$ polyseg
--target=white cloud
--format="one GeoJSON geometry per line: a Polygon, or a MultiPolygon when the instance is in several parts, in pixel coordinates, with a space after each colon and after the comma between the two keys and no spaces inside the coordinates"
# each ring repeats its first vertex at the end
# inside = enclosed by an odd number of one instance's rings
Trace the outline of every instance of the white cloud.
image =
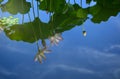
{"type": "MultiPolygon", "coordinates": [[[[82,74],[95,74],[97,73],[93,70],[85,68],[77,67],[67,65],[63,64],[57,64],[55,65],[56,64],[48,66],[48,68],[46,69],[47,70],[43,72],[40,76],[40,78],[43,78],[50,74],[50,73],[54,73],[55,72],[56,74],[57,71],[55,70],[59,69],[65,71],[63,72],[68,71],[72,73],[74,72],[82,74]]],[[[58,73],[57,72],[57,74],[58,74],[58,73]]]]}
{"type": "MultiPolygon", "coordinates": [[[[35,46],[37,44],[33,43],[32,45],[31,43],[27,43],[27,42],[26,43],[22,41],[15,41],[15,40],[11,40],[7,37],[3,31],[2,34],[0,33],[0,48],[4,48],[4,49],[13,52],[21,53],[21,54],[27,54],[27,55],[30,54],[30,52],[33,52],[31,51],[33,49],[37,50],[35,46]],[[28,49],[31,49],[31,50],[28,50],[28,49]]],[[[34,51],[34,50],[33,50],[34,51]]]]}
{"type": "Polygon", "coordinates": [[[116,26],[118,26],[116,27],[120,29],[120,16],[119,18],[120,15],[116,16],[118,17],[112,17],[112,19],[111,23],[115,25],[116,26]]]}
{"type": "Polygon", "coordinates": [[[55,68],[59,68],[63,70],[70,71],[75,71],[81,73],[88,74],[92,74],[96,73],[92,70],[84,68],[74,67],[67,65],[62,64],[53,66],[55,68]]]}
{"type": "MultiPolygon", "coordinates": [[[[29,46],[30,47],[25,46],[26,45],[22,43],[20,44],[24,46],[21,47],[19,45],[20,43],[19,42],[17,43],[13,42],[9,43],[9,42],[6,44],[2,44],[0,47],[1,48],[5,48],[3,49],[9,51],[6,53],[10,53],[8,52],[13,53],[17,53],[27,55],[31,54],[29,53],[32,52],[32,51],[27,49],[31,49],[32,45],[31,47],[29,46]],[[27,47],[27,48],[26,49],[26,47],[27,47]]],[[[36,48],[35,49],[34,47],[32,48],[36,50],[36,48]]],[[[33,53],[34,51],[33,49],[33,53]]]]}
{"type": "Polygon", "coordinates": [[[100,57],[104,58],[108,58],[118,56],[115,54],[113,54],[102,51],[100,51],[96,49],[83,47],[79,47],[81,48],[78,48],[78,54],[80,54],[91,57],[91,56],[95,58],[102,58],[100,57]]]}
{"type": "Polygon", "coordinates": [[[114,45],[110,47],[111,49],[116,48],[120,48],[120,45],[114,45]]]}
{"type": "Polygon", "coordinates": [[[10,75],[14,76],[12,75],[17,76],[17,73],[16,73],[9,71],[6,69],[2,67],[0,67],[0,74],[7,76],[12,76],[10,75]]]}
{"type": "Polygon", "coordinates": [[[83,62],[87,62],[87,64],[89,64],[99,66],[108,66],[109,68],[109,65],[116,65],[120,65],[119,62],[120,64],[120,61],[117,60],[120,60],[120,56],[116,54],[103,51],[100,51],[96,49],[83,47],[78,47],[78,52],[76,54],[77,58],[79,55],[79,58],[83,58],[81,59],[85,61],[83,62]]]}
{"type": "Polygon", "coordinates": [[[109,51],[117,48],[118,49],[120,49],[120,45],[114,45],[110,46],[110,47],[105,49],[106,53],[107,52],[109,51]]]}
{"type": "Polygon", "coordinates": [[[6,46],[6,49],[10,51],[19,53],[24,54],[25,54],[27,53],[23,50],[17,47],[11,46],[6,46]]]}
{"type": "MultiPolygon", "coordinates": [[[[64,57],[60,57],[56,60],[61,60],[64,62],[62,63],[57,62],[57,63],[53,61],[53,63],[48,63],[47,65],[43,63],[41,67],[41,65],[30,66],[21,64],[20,66],[16,66],[16,69],[13,70],[17,71],[19,78],[24,79],[22,78],[37,79],[42,79],[46,77],[46,76],[50,76],[51,77],[50,75],[55,76],[53,75],[59,74],[59,70],[62,70],[64,74],[64,72],[69,72],[71,73],[76,72],[77,74],[94,75],[100,77],[101,79],[105,77],[108,78],[112,76],[109,74],[113,74],[113,76],[115,72],[112,72],[115,70],[119,68],[120,64],[119,65],[120,61],[119,62],[120,58],[120,57],[119,57],[115,54],[105,53],[107,52],[97,50],[97,49],[82,47],[75,48],[76,52],[74,53],[72,52],[75,50],[68,52],[68,50],[66,53],[66,50],[63,54],[68,57],[67,60],[63,61],[62,58],[64,59],[64,57]],[[73,61],[68,62],[69,60],[69,58],[73,57],[73,53],[74,54],[74,55],[78,56],[76,57],[78,61],[74,60],[74,58],[73,59],[73,61]],[[70,62],[72,62],[75,61],[74,63],[78,65],[77,66],[73,64],[71,65],[67,65],[72,63],[70,62]],[[82,56],[84,58],[81,63],[79,60],[81,60],[82,56]],[[93,66],[94,65],[95,65],[94,67],[96,67],[94,70],[93,66]],[[18,70],[23,69],[20,71],[18,70]],[[87,63],[85,62],[88,61],[87,63]],[[70,54],[71,52],[72,54],[70,54]],[[64,64],[65,63],[67,64],[64,64]],[[104,68],[105,67],[107,68],[104,68]]],[[[60,55],[62,56],[64,55],[61,55],[62,53],[60,55]]],[[[74,74],[73,75],[74,77],[74,74]]]]}
{"type": "Polygon", "coordinates": [[[120,68],[113,71],[113,72],[116,79],[120,79],[120,68]]]}

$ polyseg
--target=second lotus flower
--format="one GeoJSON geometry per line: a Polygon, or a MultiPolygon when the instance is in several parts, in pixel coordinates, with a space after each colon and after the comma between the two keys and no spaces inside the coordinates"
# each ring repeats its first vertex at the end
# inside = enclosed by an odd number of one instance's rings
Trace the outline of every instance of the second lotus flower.
{"type": "Polygon", "coordinates": [[[63,39],[60,33],[57,33],[53,36],[49,37],[49,39],[52,45],[56,44],[54,45],[57,45],[62,39],[63,41],[63,39]]]}

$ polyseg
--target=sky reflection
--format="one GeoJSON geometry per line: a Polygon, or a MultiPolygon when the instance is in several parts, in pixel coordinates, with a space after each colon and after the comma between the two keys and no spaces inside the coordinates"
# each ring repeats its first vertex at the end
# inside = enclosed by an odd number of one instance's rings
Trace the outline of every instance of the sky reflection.
{"type": "MultiPolygon", "coordinates": [[[[36,54],[37,50],[37,48],[36,43],[33,43],[33,44],[21,41],[17,41],[11,40],[6,36],[4,32],[0,32],[0,79],[81,79],[120,79],[120,36],[119,38],[120,30],[120,24],[119,22],[120,18],[120,14],[119,14],[115,17],[111,17],[107,22],[103,22],[100,24],[96,24],[92,23],[89,19],[83,25],[87,32],[87,36],[85,38],[82,34],[82,32],[81,27],[76,26],[76,27],[70,30],[63,33],[62,34],[63,40],[56,46],[51,47],[51,51],[52,50],[50,54],[46,54],[47,59],[43,61],[42,65],[38,62],[34,62],[34,58],[36,54]]],[[[45,21],[48,21],[48,18],[44,18],[41,20],[45,21]]],[[[40,11],[41,15],[45,12],[41,13],[40,11]]],[[[27,19],[24,20],[27,21],[27,19]]]]}
{"type": "Polygon", "coordinates": [[[109,21],[107,22],[103,22],[99,25],[100,24],[94,24],[92,23],[88,20],[84,25],[88,33],[86,37],[84,37],[81,33],[80,27],[77,27],[69,31],[64,32],[61,36],[65,39],[57,46],[52,47],[52,53],[45,55],[47,56],[47,60],[42,62],[44,63],[43,64],[37,63],[39,62],[34,62],[34,57],[36,50],[37,52],[35,44],[31,44],[20,41],[21,42],[12,41],[8,38],[6,37],[4,33],[0,33],[0,79],[26,79],[26,78],[33,79],[40,79],[38,78],[46,79],[50,78],[65,79],[70,79],[81,78],[85,79],[87,78],[91,79],[95,78],[100,79],[118,79],[120,78],[119,73],[120,75],[120,53],[119,55],[120,49],[120,39],[118,35],[120,31],[119,26],[118,24],[112,22],[117,22],[120,19],[118,14],[118,16],[116,17],[111,17],[109,21]],[[114,19],[118,19],[118,20],[114,20],[114,19]],[[118,51],[115,50],[117,49],[118,51]],[[118,53],[113,53],[116,52],[118,53]]]}

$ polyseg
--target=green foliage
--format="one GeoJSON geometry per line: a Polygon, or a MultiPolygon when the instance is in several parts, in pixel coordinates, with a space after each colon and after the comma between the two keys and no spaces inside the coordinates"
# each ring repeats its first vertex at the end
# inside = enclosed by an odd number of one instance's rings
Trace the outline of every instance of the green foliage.
{"type": "Polygon", "coordinates": [[[115,1],[111,0],[107,1],[108,0],[97,0],[99,1],[95,0],[98,2],[95,6],[89,8],[90,15],[91,13],[93,16],[92,21],[95,23],[100,23],[102,21],[107,21],[111,16],[115,16],[119,13],[117,12],[120,12],[120,5],[119,7],[120,3],[116,3],[117,0],[113,0],[115,1]]]}
{"type": "Polygon", "coordinates": [[[55,34],[53,33],[57,33],[55,32],[59,33],[63,32],[67,30],[69,30],[75,26],[77,25],[81,25],[83,23],[83,19],[79,18],[76,16],[72,16],[73,14],[74,13],[69,14],[68,13],[64,14],[54,14],[53,16],[53,20],[51,19],[52,20],[48,23],[43,23],[38,19],[40,18],[36,18],[33,22],[29,22],[27,23],[14,25],[11,27],[10,28],[10,29],[15,31],[15,33],[14,33],[10,35],[9,36],[9,32],[7,29],[6,32],[7,36],[11,39],[13,40],[17,40],[19,41],[21,40],[27,42],[31,42],[31,43],[36,41],[40,39],[46,39],[51,36],[55,34]],[[70,17],[71,15],[72,17],[70,17]],[[73,20],[74,18],[74,22],[73,20]],[[60,19],[57,19],[58,18],[60,19]]]}
{"type": "Polygon", "coordinates": [[[40,2],[40,6],[38,7],[42,10],[44,10],[50,12],[57,12],[58,13],[62,11],[65,5],[65,0],[45,0],[41,1],[39,0],[40,2]]]}
{"type": "MultiPolygon", "coordinates": [[[[120,11],[120,4],[119,0],[93,0],[94,1],[96,2],[96,5],[87,8],[83,8],[78,5],[79,4],[74,4],[66,3],[66,1],[64,0],[35,0],[38,1],[40,3],[39,8],[39,10],[43,10],[47,12],[52,13],[50,20],[48,23],[45,23],[41,22],[39,18],[37,18],[32,22],[30,22],[22,24],[16,24],[11,26],[10,29],[16,32],[10,34],[10,30],[8,30],[6,29],[5,31],[8,37],[13,40],[23,41],[32,43],[40,39],[46,39],[51,36],[55,34],[56,33],[61,33],[63,32],[71,29],[78,25],[78,26],[82,24],[89,18],[86,17],[90,14],[93,16],[91,20],[95,23],[101,23],[102,21],[106,21],[112,16],[116,16],[120,11]]],[[[16,14],[19,13],[23,14],[28,13],[31,7],[32,7],[30,3],[25,0],[9,0],[7,3],[3,4],[1,4],[2,11],[7,11],[12,14],[16,14]]],[[[86,1],[89,5],[92,0],[86,0],[86,1]]],[[[4,0],[0,0],[0,2],[2,1],[4,0]]]]}
{"type": "Polygon", "coordinates": [[[77,13],[77,17],[82,18],[83,18],[83,19],[87,17],[88,12],[85,10],[81,8],[79,9],[78,9],[77,13]]]}
{"type": "Polygon", "coordinates": [[[0,26],[5,27],[9,27],[15,24],[18,24],[18,18],[15,18],[11,16],[7,17],[3,17],[1,20],[0,18],[0,26]]]}
{"type": "Polygon", "coordinates": [[[6,11],[12,14],[17,14],[18,12],[22,14],[28,13],[31,7],[31,6],[30,2],[26,2],[26,0],[8,0],[8,1],[5,5],[4,3],[4,7],[2,7],[2,10],[3,12],[6,11]]]}
{"type": "Polygon", "coordinates": [[[4,0],[0,0],[0,4],[2,1],[4,0]]]}
{"type": "Polygon", "coordinates": [[[86,3],[89,4],[90,4],[91,0],[86,0],[86,3]]]}
{"type": "Polygon", "coordinates": [[[30,22],[22,24],[18,24],[14,25],[11,27],[10,28],[10,29],[15,31],[15,33],[14,33],[10,35],[9,36],[9,31],[7,30],[5,30],[6,33],[9,38],[13,40],[21,41],[21,40],[26,42],[30,42],[31,43],[37,41],[39,39],[46,39],[53,34],[50,32],[52,31],[50,26],[47,24],[43,23],[38,19],[40,18],[36,18],[33,22],[30,22]]]}
{"type": "Polygon", "coordinates": [[[10,29],[15,31],[15,33],[14,33],[10,35],[9,36],[9,31],[6,30],[6,33],[10,39],[15,40],[21,41],[20,40],[27,42],[31,42],[31,43],[36,41],[40,39],[46,39],[51,36],[55,34],[53,33],[59,33],[63,32],[67,30],[69,30],[76,26],[77,25],[81,25],[86,19],[87,17],[84,13],[82,17],[78,16],[79,8],[75,8],[77,7],[71,5],[71,7],[68,7],[68,9],[64,14],[62,13],[55,13],[52,15],[50,20],[49,23],[44,23],[39,20],[39,18],[37,18],[32,22],[30,22],[22,24],[13,25],[10,29]],[[71,8],[72,7],[72,10],[71,8]]]}

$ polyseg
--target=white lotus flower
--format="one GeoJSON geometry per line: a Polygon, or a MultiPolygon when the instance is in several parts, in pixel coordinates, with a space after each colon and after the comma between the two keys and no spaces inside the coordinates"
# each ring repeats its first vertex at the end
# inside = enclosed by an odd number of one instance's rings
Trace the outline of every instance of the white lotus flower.
{"type": "Polygon", "coordinates": [[[55,44],[56,46],[62,39],[63,41],[63,39],[60,33],[57,33],[53,36],[49,37],[49,39],[51,43],[51,44],[55,44]]]}
{"type": "Polygon", "coordinates": [[[42,59],[46,60],[45,52],[46,53],[52,52],[50,51],[52,50],[48,50],[45,46],[45,48],[39,48],[38,51],[37,55],[35,57],[34,61],[40,61],[38,62],[42,63],[42,59]]]}

